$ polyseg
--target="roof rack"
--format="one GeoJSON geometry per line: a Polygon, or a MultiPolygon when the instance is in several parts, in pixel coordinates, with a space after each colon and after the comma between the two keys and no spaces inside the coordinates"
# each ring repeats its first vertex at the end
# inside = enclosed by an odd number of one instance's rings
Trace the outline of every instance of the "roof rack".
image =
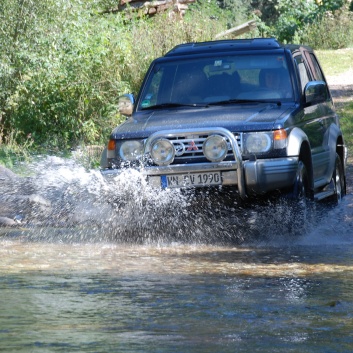
{"type": "Polygon", "coordinates": [[[202,42],[196,42],[181,44],[175,47],[164,56],[173,56],[195,54],[199,54],[212,51],[226,51],[234,49],[256,50],[257,49],[269,49],[280,48],[281,44],[274,38],[255,38],[251,39],[222,40],[202,42]]]}

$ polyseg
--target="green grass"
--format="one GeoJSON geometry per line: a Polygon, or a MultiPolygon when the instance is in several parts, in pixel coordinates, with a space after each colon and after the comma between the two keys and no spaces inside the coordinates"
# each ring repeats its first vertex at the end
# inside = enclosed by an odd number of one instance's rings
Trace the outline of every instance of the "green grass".
{"type": "MultiPolygon", "coordinates": [[[[326,76],[332,76],[339,75],[353,69],[353,48],[346,48],[348,49],[330,50],[317,50],[316,53],[322,67],[324,71],[326,76]]],[[[349,155],[353,154],[353,101],[348,101],[345,103],[340,103],[337,112],[341,119],[341,126],[344,136],[345,142],[347,146],[349,151],[349,155]]]]}
{"type": "Polygon", "coordinates": [[[24,162],[28,162],[30,160],[30,156],[32,147],[32,143],[29,139],[24,145],[19,145],[16,141],[16,137],[14,134],[10,133],[2,144],[1,140],[2,136],[2,132],[0,129],[0,164],[10,169],[14,170],[21,169],[20,165],[24,162]]]}
{"type": "Polygon", "coordinates": [[[345,72],[353,68],[353,48],[346,48],[348,49],[328,50],[317,50],[316,53],[322,67],[324,71],[326,76],[332,76],[340,74],[345,72]]]}
{"type": "Polygon", "coordinates": [[[340,109],[339,109],[338,113],[341,118],[341,124],[344,137],[346,145],[347,145],[349,151],[349,155],[353,155],[353,102],[350,102],[340,109]]]}

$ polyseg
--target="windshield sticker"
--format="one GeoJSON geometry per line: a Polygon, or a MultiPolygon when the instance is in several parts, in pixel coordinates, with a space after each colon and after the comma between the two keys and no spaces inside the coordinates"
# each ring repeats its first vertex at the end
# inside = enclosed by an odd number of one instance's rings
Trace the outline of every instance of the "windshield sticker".
{"type": "Polygon", "coordinates": [[[214,62],[214,66],[217,67],[222,66],[222,60],[217,60],[214,62]]]}
{"type": "Polygon", "coordinates": [[[150,106],[151,105],[151,101],[148,99],[146,99],[142,101],[141,106],[142,108],[146,108],[150,106]]]}

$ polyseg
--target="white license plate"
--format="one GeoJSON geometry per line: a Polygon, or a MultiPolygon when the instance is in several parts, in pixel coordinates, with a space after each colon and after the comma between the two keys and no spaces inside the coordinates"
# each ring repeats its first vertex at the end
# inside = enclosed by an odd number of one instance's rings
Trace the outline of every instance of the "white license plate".
{"type": "Polygon", "coordinates": [[[202,186],[221,185],[221,176],[220,172],[205,172],[203,173],[193,173],[185,174],[165,175],[161,176],[162,187],[176,188],[179,187],[198,186],[202,186]]]}

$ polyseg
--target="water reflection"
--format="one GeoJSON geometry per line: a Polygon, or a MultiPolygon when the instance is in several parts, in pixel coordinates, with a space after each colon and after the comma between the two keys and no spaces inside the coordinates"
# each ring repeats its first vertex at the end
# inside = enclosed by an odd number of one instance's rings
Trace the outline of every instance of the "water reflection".
{"type": "MultiPolygon", "coordinates": [[[[260,213],[242,210],[251,222],[242,225],[240,214],[226,219],[212,208],[189,218],[183,208],[190,200],[183,195],[163,193],[153,196],[145,191],[155,203],[144,202],[133,189],[132,207],[116,213],[116,200],[104,198],[104,185],[87,173],[86,184],[61,170],[49,178],[42,196],[61,196],[48,211],[48,220],[56,214],[65,215],[71,226],[60,227],[56,224],[37,225],[28,222],[20,228],[2,230],[0,237],[0,350],[6,352],[215,352],[353,352],[353,246],[352,229],[353,201],[351,193],[340,207],[327,211],[309,231],[295,238],[274,222],[292,216],[283,208],[268,208],[268,212],[260,213]],[[261,237],[247,237],[243,235],[260,233],[261,237]],[[92,192],[92,180],[96,180],[95,188],[92,192]],[[81,220],[73,223],[73,218],[81,220]]],[[[45,175],[37,180],[45,180],[49,176],[45,175]]]]}
{"type": "Polygon", "coordinates": [[[154,246],[89,243],[66,244],[35,242],[23,242],[16,239],[2,239],[0,250],[0,288],[1,292],[0,345],[6,351],[107,352],[257,352],[310,351],[349,352],[353,346],[352,328],[353,247],[344,245],[321,245],[313,246],[295,245],[283,247],[228,247],[174,244],[154,246]]]}

